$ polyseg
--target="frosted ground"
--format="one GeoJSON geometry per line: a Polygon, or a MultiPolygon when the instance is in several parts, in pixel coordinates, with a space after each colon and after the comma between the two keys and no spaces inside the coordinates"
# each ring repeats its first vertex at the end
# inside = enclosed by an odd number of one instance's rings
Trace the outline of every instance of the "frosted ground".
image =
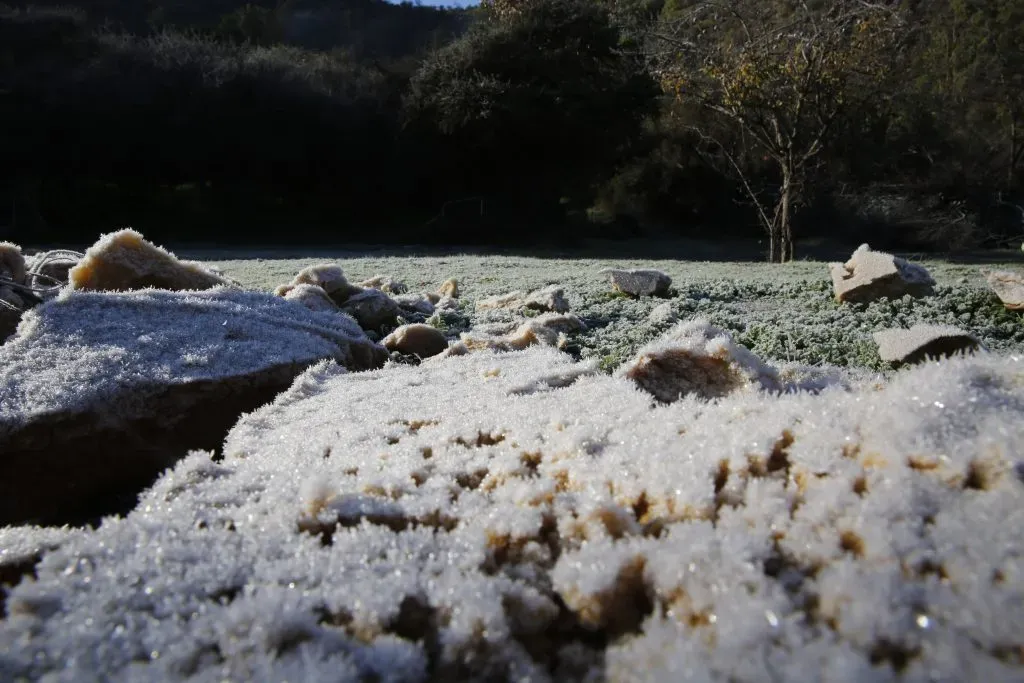
{"type": "Polygon", "coordinates": [[[939,285],[936,297],[852,306],[834,304],[824,263],[782,266],[467,256],[310,259],[212,262],[246,287],[268,291],[311,263],[338,261],[352,281],[383,273],[430,292],[452,275],[461,281],[461,308],[434,321],[453,335],[468,328],[501,329],[517,317],[512,311],[475,311],[477,299],[558,282],[588,330],[570,337],[567,355],[545,347],[505,354],[481,353],[354,374],[324,362],[310,370],[273,403],[242,417],[226,438],[221,459],[194,452],[161,478],[124,519],[107,519],[97,530],[1,529],[0,550],[34,565],[34,579],[22,581],[6,599],[7,618],[0,622],[0,680],[517,681],[1024,681],[1024,321],[1001,308],[975,267],[926,263],[939,285]],[[819,393],[771,395],[748,389],[711,403],[692,398],[661,406],[627,380],[607,373],[680,320],[696,315],[724,328],[768,362],[810,364],[837,381],[819,393]],[[974,333],[993,353],[892,372],[882,367],[869,336],[877,329],[919,323],[950,323],[974,333]],[[673,277],[676,292],[669,299],[631,299],[613,295],[597,271],[606,266],[661,268],[673,277]]]}

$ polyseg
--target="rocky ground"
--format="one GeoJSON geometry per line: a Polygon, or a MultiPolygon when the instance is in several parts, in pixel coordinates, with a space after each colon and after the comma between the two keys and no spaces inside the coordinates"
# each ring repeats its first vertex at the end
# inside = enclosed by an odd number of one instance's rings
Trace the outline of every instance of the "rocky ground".
{"type": "MultiPolygon", "coordinates": [[[[0,582],[5,583],[0,630],[0,680],[282,680],[885,681],[1024,680],[1024,365],[1024,321],[993,293],[977,267],[924,262],[933,283],[906,296],[839,304],[826,263],[750,264],[470,256],[208,261],[196,266],[219,286],[204,292],[68,292],[26,314],[16,336],[0,347],[0,432],[6,527],[0,527],[0,582]],[[659,269],[672,283],[639,298],[613,288],[604,268],[659,269]],[[927,361],[919,345],[933,338],[966,340],[974,355],[927,361]],[[87,511],[97,494],[125,496],[131,500],[87,511]],[[163,431],[147,406],[184,420],[163,431]],[[899,328],[896,344],[879,354],[879,332],[899,328]],[[927,339],[906,336],[914,325],[930,325],[927,339]],[[205,425],[201,440],[190,442],[190,425],[205,425]]],[[[123,251],[87,262],[90,278],[112,264],[123,251]]],[[[161,266],[132,271],[166,278],[176,267],[157,253],[161,266]]]]}

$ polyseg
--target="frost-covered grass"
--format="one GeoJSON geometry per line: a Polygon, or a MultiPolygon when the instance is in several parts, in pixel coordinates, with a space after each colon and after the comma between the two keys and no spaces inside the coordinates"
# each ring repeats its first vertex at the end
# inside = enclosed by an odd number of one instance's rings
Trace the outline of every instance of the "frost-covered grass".
{"type": "Polygon", "coordinates": [[[551,284],[564,285],[572,310],[588,325],[588,331],[573,337],[570,351],[583,358],[596,358],[606,370],[614,369],[644,345],[668,329],[672,319],[649,320],[650,312],[666,303],[677,318],[700,316],[727,330],[764,360],[884,370],[870,334],[880,329],[926,323],[955,325],[976,335],[991,350],[1024,351],[1024,321],[1020,314],[1006,311],[987,286],[978,266],[932,261],[922,261],[939,284],[934,297],[859,304],[839,304],[834,301],[826,262],[800,261],[782,266],[754,263],[538,258],[496,256],[374,257],[341,253],[337,259],[326,253],[315,258],[293,259],[220,260],[211,262],[248,287],[270,291],[307,265],[324,262],[338,262],[352,282],[383,273],[406,283],[412,291],[433,290],[448,277],[458,277],[463,293],[463,316],[440,315],[437,324],[453,336],[473,325],[511,320],[516,316],[506,311],[476,312],[473,305],[476,300],[517,290],[529,291],[551,284]],[[605,267],[652,268],[663,270],[673,278],[673,293],[669,299],[634,299],[614,293],[598,271],[605,267]]]}

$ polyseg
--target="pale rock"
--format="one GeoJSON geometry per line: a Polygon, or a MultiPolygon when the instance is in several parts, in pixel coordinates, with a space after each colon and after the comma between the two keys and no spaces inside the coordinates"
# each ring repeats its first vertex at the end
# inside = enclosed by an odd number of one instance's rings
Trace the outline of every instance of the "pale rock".
{"type": "Polygon", "coordinates": [[[381,275],[377,275],[357,284],[364,289],[375,289],[390,295],[399,295],[407,292],[408,288],[404,283],[397,281],[388,276],[381,275]]]}
{"type": "Polygon", "coordinates": [[[667,295],[672,282],[671,277],[661,271],[650,269],[623,269],[607,268],[599,271],[599,274],[606,275],[615,290],[633,296],[663,296],[667,295]]]}
{"type": "Polygon", "coordinates": [[[525,299],[523,305],[527,309],[559,313],[564,313],[568,311],[570,307],[568,302],[565,297],[564,288],[558,285],[550,285],[546,287],[528,294],[525,299]]]}
{"type": "Polygon", "coordinates": [[[341,307],[343,311],[352,316],[364,330],[377,330],[394,324],[397,318],[401,313],[401,308],[392,298],[382,291],[374,288],[369,288],[348,298],[341,307]]]}
{"type": "Polygon", "coordinates": [[[341,313],[340,309],[336,303],[322,287],[310,284],[288,285],[287,290],[283,295],[284,299],[298,303],[313,311],[341,313]]]}
{"type": "Polygon", "coordinates": [[[549,312],[562,313],[569,311],[569,305],[564,293],[564,288],[558,285],[550,285],[542,289],[527,293],[516,291],[483,299],[477,302],[476,309],[480,311],[503,309],[525,309],[549,312]]]}
{"type": "Polygon", "coordinates": [[[20,246],[9,242],[0,242],[0,280],[7,279],[12,281],[17,284],[25,284],[27,271],[26,262],[21,250],[20,246]]]}
{"type": "Polygon", "coordinates": [[[884,297],[895,299],[908,295],[917,297],[931,295],[934,291],[935,281],[924,267],[887,253],[874,251],[866,244],[862,244],[846,263],[830,263],[829,267],[836,299],[841,302],[869,302],[884,297]]]}
{"type": "MultiPolygon", "coordinates": [[[[470,350],[517,351],[536,345],[562,348],[567,344],[567,334],[585,329],[585,325],[573,314],[545,313],[522,323],[513,330],[501,334],[479,329],[460,335],[462,343],[470,350]]],[[[506,324],[497,323],[494,332],[504,329],[506,324]]]]}
{"type": "Polygon", "coordinates": [[[169,252],[145,240],[141,234],[131,229],[125,229],[117,232],[104,235],[86,251],[85,255],[68,273],[70,288],[78,290],[111,291],[125,291],[152,288],[176,291],[201,290],[234,285],[231,281],[210,271],[200,264],[181,260],[169,252]]]}
{"type": "Polygon", "coordinates": [[[879,355],[883,361],[898,365],[919,363],[931,358],[942,358],[978,350],[982,347],[977,338],[965,331],[949,325],[930,325],[920,324],[907,329],[888,329],[875,332],[872,336],[878,346],[879,355]]]}
{"type": "Polygon", "coordinates": [[[382,343],[388,350],[424,358],[435,356],[445,351],[448,347],[448,341],[441,331],[428,325],[419,323],[400,326],[383,339],[382,343]]]}
{"type": "Polygon", "coordinates": [[[476,310],[481,311],[509,308],[518,308],[523,306],[525,294],[521,291],[514,291],[505,294],[492,296],[484,299],[479,300],[476,304],[476,310]]]}
{"type": "Polygon", "coordinates": [[[303,284],[315,285],[321,287],[336,304],[342,305],[352,296],[362,292],[362,288],[349,283],[340,266],[333,264],[319,264],[304,268],[295,276],[290,284],[279,287],[277,293],[283,297],[290,287],[294,287],[303,284]]]}
{"type": "Polygon", "coordinates": [[[983,270],[982,272],[991,288],[1007,309],[1015,311],[1024,311],[1024,275],[1016,272],[983,270]]]}
{"type": "Polygon", "coordinates": [[[450,278],[441,285],[437,293],[442,297],[449,297],[455,299],[460,298],[460,289],[458,281],[454,278],[450,278]]]}
{"type": "Polygon", "coordinates": [[[757,390],[780,391],[784,388],[777,371],[762,361],[746,348],[735,343],[727,332],[711,325],[705,319],[695,319],[677,325],[656,341],[642,348],[634,359],[624,364],[616,371],[615,376],[631,380],[662,402],[669,403],[690,395],[708,399],[721,397],[742,390],[757,390]]]}
{"type": "Polygon", "coordinates": [[[271,400],[310,364],[330,358],[353,370],[379,367],[387,360],[387,350],[369,341],[351,318],[334,314],[316,313],[271,295],[223,289],[184,293],[153,290],[120,294],[64,290],[58,297],[26,313],[16,335],[0,348],[0,525],[19,523],[80,523],[124,508],[155,476],[193,448],[215,449],[237,417],[271,400]]]}
{"type": "Polygon", "coordinates": [[[655,307],[648,315],[648,322],[659,325],[677,322],[678,318],[673,311],[670,302],[665,302],[655,307]]]}

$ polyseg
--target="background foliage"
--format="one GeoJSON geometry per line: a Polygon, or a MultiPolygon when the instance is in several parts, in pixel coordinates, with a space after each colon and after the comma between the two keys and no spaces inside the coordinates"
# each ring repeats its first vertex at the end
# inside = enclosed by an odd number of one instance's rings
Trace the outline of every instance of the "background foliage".
{"type": "Polygon", "coordinates": [[[1020,243],[1024,219],[1024,0],[947,0],[873,3],[872,14],[857,13],[864,3],[775,0],[489,0],[469,11],[367,0],[85,0],[69,4],[14,4],[0,10],[0,237],[25,243],[90,242],[98,232],[130,224],[161,240],[221,243],[329,242],[570,243],[581,237],[681,236],[720,241],[770,235],[789,187],[786,219],[795,242],[811,238],[888,248],[949,250],[1020,243]]]}

